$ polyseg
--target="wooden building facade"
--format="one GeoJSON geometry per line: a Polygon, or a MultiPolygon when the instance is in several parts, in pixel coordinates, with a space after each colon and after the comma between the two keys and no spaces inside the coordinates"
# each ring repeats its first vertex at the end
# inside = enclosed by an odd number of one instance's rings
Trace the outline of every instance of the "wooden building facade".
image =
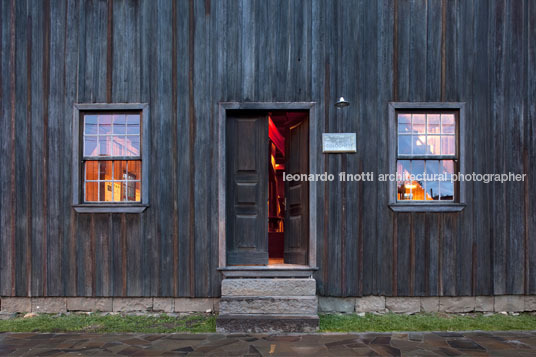
{"type": "MultiPolygon", "coordinates": [[[[221,200],[233,193],[262,207],[266,197],[250,185],[266,185],[262,172],[258,182],[247,181],[238,193],[225,186],[224,173],[230,174],[229,155],[246,155],[237,163],[247,166],[254,160],[238,141],[234,150],[222,145],[244,135],[253,146],[257,141],[249,135],[250,120],[232,136],[222,123],[234,115],[269,115],[277,125],[278,110],[307,115],[309,171],[316,173],[390,173],[395,155],[390,148],[396,138],[395,116],[409,109],[409,114],[453,108],[459,127],[453,135],[460,156],[452,159],[467,172],[527,174],[524,182],[463,182],[455,190],[456,209],[397,209],[389,181],[345,182],[338,180],[309,184],[308,224],[291,228],[308,230],[303,250],[285,251],[285,258],[297,264],[314,263],[317,293],[322,296],[451,296],[536,294],[536,3],[529,0],[334,0],[204,1],[140,0],[2,0],[0,8],[0,296],[99,296],[219,297],[226,250],[238,248],[221,241],[230,224],[222,215],[238,214],[221,200]],[[142,199],[137,189],[135,175],[123,176],[125,193],[141,204],[111,209],[78,205],[85,184],[77,154],[87,129],[72,128],[93,111],[114,112],[114,105],[128,114],[143,109],[141,129],[142,199]],[[357,153],[331,154],[322,153],[321,133],[357,133],[357,153]],[[351,104],[341,110],[333,105],[343,95],[351,104]]],[[[267,247],[261,246],[258,261],[246,264],[265,264],[267,247]]],[[[251,228],[245,220],[232,225],[237,230],[251,228]]],[[[269,131],[267,122],[258,121],[258,130],[269,131]]],[[[277,217],[270,224],[271,229],[279,225],[277,217]]]]}

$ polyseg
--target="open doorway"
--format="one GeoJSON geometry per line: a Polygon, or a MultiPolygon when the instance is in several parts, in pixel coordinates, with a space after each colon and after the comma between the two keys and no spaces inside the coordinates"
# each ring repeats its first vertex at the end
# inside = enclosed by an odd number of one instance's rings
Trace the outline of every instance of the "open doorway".
{"type": "Polygon", "coordinates": [[[269,154],[268,171],[269,175],[268,186],[268,233],[269,265],[292,264],[307,264],[307,231],[308,191],[307,182],[300,182],[284,180],[284,175],[308,172],[308,113],[301,111],[273,111],[268,114],[269,142],[269,154]]]}
{"type": "Polygon", "coordinates": [[[316,251],[314,222],[315,182],[283,180],[283,175],[309,174],[315,167],[316,152],[312,153],[310,147],[316,143],[315,136],[311,136],[309,121],[314,103],[224,103],[219,106],[223,125],[218,128],[223,145],[219,155],[226,174],[219,179],[220,216],[220,267],[242,274],[247,270],[269,269],[272,273],[280,270],[305,271],[315,264],[316,251]]]}

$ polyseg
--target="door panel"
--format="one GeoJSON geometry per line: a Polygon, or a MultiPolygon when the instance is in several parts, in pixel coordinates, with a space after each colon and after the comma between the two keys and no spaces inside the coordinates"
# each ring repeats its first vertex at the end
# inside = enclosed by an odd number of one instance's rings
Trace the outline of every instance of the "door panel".
{"type": "Polygon", "coordinates": [[[226,214],[227,218],[226,227],[227,265],[266,265],[268,261],[268,162],[269,158],[268,133],[268,119],[266,115],[246,114],[228,114],[226,124],[226,159],[227,163],[226,182],[226,214]]]}
{"type": "MultiPolygon", "coordinates": [[[[306,265],[308,261],[309,223],[309,186],[307,181],[286,181],[285,186],[287,201],[285,212],[284,262],[288,264],[299,264],[306,265]]],[[[286,152],[287,156],[286,171],[287,174],[309,174],[309,164],[308,119],[291,128],[289,135],[286,141],[286,152]]]]}

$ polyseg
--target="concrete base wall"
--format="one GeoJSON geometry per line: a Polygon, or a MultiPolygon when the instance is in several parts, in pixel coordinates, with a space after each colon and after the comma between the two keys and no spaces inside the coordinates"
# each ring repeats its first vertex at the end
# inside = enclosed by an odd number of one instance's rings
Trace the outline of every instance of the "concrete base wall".
{"type": "MultiPolygon", "coordinates": [[[[536,295],[503,295],[499,296],[445,297],[387,297],[383,296],[349,297],[342,298],[318,296],[318,312],[331,313],[393,312],[398,313],[436,312],[455,313],[480,312],[527,312],[536,311],[536,295]]],[[[220,298],[147,298],[125,297],[117,298],[73,297],[0,297],[0,311],[12,313],[16,312],[23,313],[27,312],[50,313],[75,312],[79,311],[88,312],[162,312],[177,313],[200,312],[219,312],[220,298]]]]}

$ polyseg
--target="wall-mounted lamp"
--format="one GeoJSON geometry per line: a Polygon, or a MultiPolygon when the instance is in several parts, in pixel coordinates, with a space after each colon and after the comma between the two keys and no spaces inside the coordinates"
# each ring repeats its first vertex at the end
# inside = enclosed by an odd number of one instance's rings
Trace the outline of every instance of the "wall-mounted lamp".
{"type": "Polygon", "coordinates": [[[350,103],[344,99],[345,98],[341,96],[337,102],[335,103],[335,107],[340,108],[341,108],[349,106],[350,103]]]}

